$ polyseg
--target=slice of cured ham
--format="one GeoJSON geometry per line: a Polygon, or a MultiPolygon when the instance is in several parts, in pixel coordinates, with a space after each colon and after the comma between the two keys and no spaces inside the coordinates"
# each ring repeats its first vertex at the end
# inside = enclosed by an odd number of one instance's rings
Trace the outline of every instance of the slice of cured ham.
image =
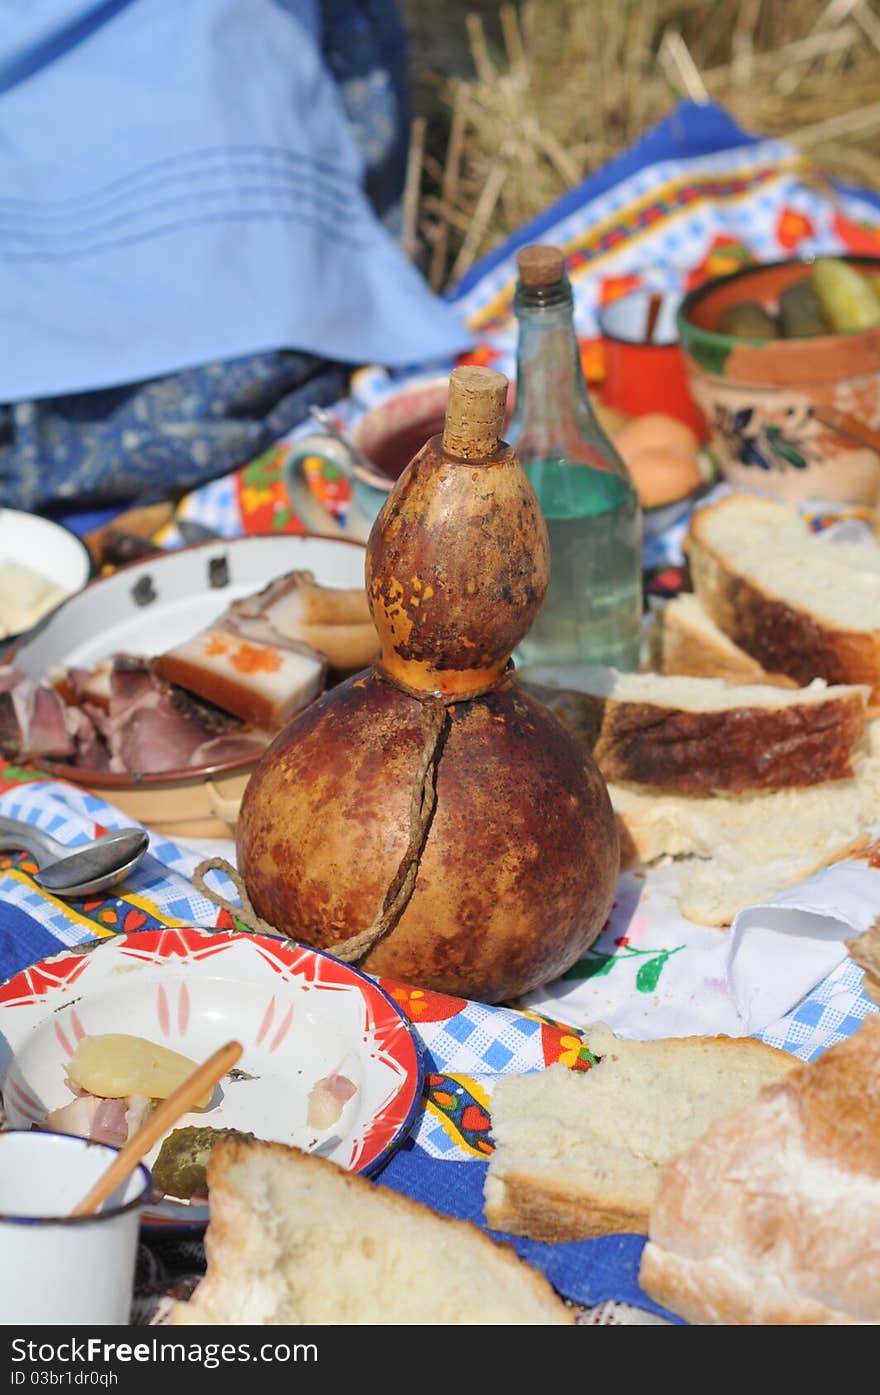
{"type": "Polygon", "coordinates": [[[191,767],[201,763],[201,753],[207,744],[237,735],[240,724],[236,718],[207,705],[174,687],[157,673],[150,662],[126,656],[117,656],[113,663],[109,681],[109,701],[106,711],[91,709],[109,749],[112,769],[120,771],[154,773],[191,767]]]}
{"type": "Polygon", "coordinates": [[[15,685],[0,691],[0,748],[5,754],[16,758],[69,757],[75,753],[75,742],[66,725],[64,705],[54,689],[38,685],[29,678],[21,677],[15,685]]]}

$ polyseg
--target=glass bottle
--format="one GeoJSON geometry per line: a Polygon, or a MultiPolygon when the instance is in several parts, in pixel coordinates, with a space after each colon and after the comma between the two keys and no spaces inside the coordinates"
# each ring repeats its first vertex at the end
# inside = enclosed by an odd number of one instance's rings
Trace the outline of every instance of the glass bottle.
{"type": "Polygon", "coordinates": [[[551,550],[550,586],[544,606],[515,656],[519,663],[563,665],[600,664],[627,670],[638,669],[642,603],[641,555],[642,521],[638,496],[625,465],[598,422],[589,401],[573,321],[572,293],[562,254],[553,247],[531,245],[518,254],[519,277],[514,304],[519,327],[515,413],[506,434],[536,492],[548,526],[551,550]]]}

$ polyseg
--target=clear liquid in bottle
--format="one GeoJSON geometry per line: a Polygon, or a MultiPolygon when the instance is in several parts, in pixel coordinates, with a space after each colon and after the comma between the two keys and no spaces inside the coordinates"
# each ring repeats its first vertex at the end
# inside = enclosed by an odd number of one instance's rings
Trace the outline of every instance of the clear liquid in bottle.
{"type": "Polygon", "coordinates": [[[638,497],[626,466],[594,416],[584,380],[574,326],[572,295],[561,252],[552,247],[535,246],[523,249],[518,256],[520,275],[515,301],[519,330],[515,413],[507,434],[537,495],[549,531],[551,566],[549,590],[543,608],[514,656],[518,663],[553,665],[608,665],[624,670],[638,669],[642,610],[641,544],[642,518],[638,497]]]}
{"type": "Polygon", "coordinates": [[[539,461],[523,466],[540,500],[549,532],[552,564],[548,595],[538,617],[517,651],[519,662],[533,664],[601,664],[632,671],[638,667],[642,607],[639,511],[632,492],[617,475],[581,463],[539,461]]]}

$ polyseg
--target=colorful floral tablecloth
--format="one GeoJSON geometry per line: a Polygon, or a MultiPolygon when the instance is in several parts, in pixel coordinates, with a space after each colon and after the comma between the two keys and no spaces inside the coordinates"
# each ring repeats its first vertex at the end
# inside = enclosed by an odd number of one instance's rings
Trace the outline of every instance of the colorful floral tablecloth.
{"type": "MultiPolygon", "coordinates": [[[[601,384],[602,357],[595,319],[599,306],[637,287],[686,287],[747,261],[847,250],[880,254],[880,206],[869,194],[834,189],[814,175],[790,146],[746,138],[719,109],[685,105],[644,141],[507,243],[469,275],[455,293],[481,343],[471,358],[513,373],[514,325],[511,309],[515,250],[531,240],[554,241],[567,253],[585,370],[592,385],[601,384]]],[[[574,1071],[588,1067],[583,1025],[604,1017],[624,1034],[651,1037],[677,1030],[718,1031],[716,1006],[726,999],[720,959],[724,933],[690,926],[680,918],[662,876],[643,882],[624,874],[609,924],[586,957],[537,999],[541,1007],[489,1007],[398,984],[384,983],[417,1028],[426,1051],[425,1100],[410,1136],[385,1167],[377,1180],[482,1225],[482,1184],[491,1142],[492,1085],[502,1074],[536,1070],[560,1061],[574,1071]]],[[[202,853],[154,835],[149,855],[121,893],[68,904],[42,894],[32,879],[33,865],[25,854],[0,856],[0,977],[8,978],[61,949],[140,929],[191,924],[230,928],[232,918],[195,890],[189,878],[202,853]]],[[[226,535],[305,532],[285,492],[282,471],[292,443],[287,439],[236,474],[206,485],[183,499],[178,513],[226,535]]],[[[571,1301],[590,1308],[612,1299],[656,1312],[636,1283],[643,1238],[622,1236],[555,1246],[512,1241],[571,1301]]],[[[0,771],[0,813],[33,822],[72,844],[130,821],[93,794],[9,765],[0,771]]],[[[875,1006],[861,989],[861,973],[848,959],[762,1035],[805,1060],[852,1032],[875,1006]]],[[[159,1239],[144,1250],[139,1275],[139,1321],[174,1277],[199,1270],[200,1245],[159,1239]]],[[[357,375],[335,414],[344,427],[404,382],[436,374],[436,363],[402,376],[370,368],[357,375]]],[[[654,541],[646,552],[646,569],[660,578],[680,561],[680,528],[654,541]]],[[[350,502],[344,480],[326,471],[315,483],[336,519],[344,524],[350,502]]],[[[161,539],[171,547],[181,542],[173,524],[161,539]]]]}
{"type": "MultiPolygon", "coordinates": [[[[624,874],[609,922],[596,944],[550,993],[575,1012],[578,1026],[524,1007],[489,1006],[382,979],[381,983],[413,1022],[424,1047],[426,1076],[423,1102],[411,1132],[376,1179],[450,1214],[483,1224],[482,1191],[491,1140],[491,1098],[494,1084],[501,1075],[534,1071],[558,1062],[575,1071],[589,1069],[587,1022],[609,1019],[624,1036],[655,1037],[670,1034],[669,1021],[681,1021],[698,1003],[698,1031],[719,1031],[714,1007],[725,999],[726,983],[705,975],[704,955],[723,952],[725,933],[687,925],[669,904],[664,919],[639,906],[646,889],[624,874]]],[[[189,878],[203,852],[154,835],[146,858],[121,890],[70,903],[44,894],[32,879],[36,866],[28,854],[0,853],[0,979],[14,980],[0,988],[0,1010],[7,999],[39,998],[53,978],[35,964],[57,952],[124,933],[192,925],[222,929],[236,928],[234,919],[195,889],[189,878]]],[[[632,1234],[554,1246],[504,1236],[571,1301],[587,1309],[610,1300],[659,1313],[636,1282],[643,1238],[632,1234]]],[[[131,821],[92,793],[11,765],[0,769],[0,814],[30,821],[71,846],[131,821]]],[[[876,1006],[862,991],[862,973],[847,959],[762,1037],[807,1061],[852,1032],[876,1006]]],[[[146,1321],[169,1288],[183,1294],[204,1261],[199,1241],[150,1236],[141,1258],[135,1320],[146,1321]]]]}

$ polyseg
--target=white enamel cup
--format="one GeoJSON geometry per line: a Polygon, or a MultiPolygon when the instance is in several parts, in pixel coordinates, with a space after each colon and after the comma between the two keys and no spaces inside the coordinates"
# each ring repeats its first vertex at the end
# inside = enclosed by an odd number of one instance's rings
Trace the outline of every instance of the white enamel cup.
{"type": "Polygon", "coordinates": [[[0,1324],[125,1325],[130,1321],[141,1209],[150,1199],[153,1188],[151,1174],[141,1163],[94,1216],[70,1217],[70,1212],[109,1166],[118,1150],[107,1145],[57,1133],[12,1130],[0,1132],[0,1324]]]}

